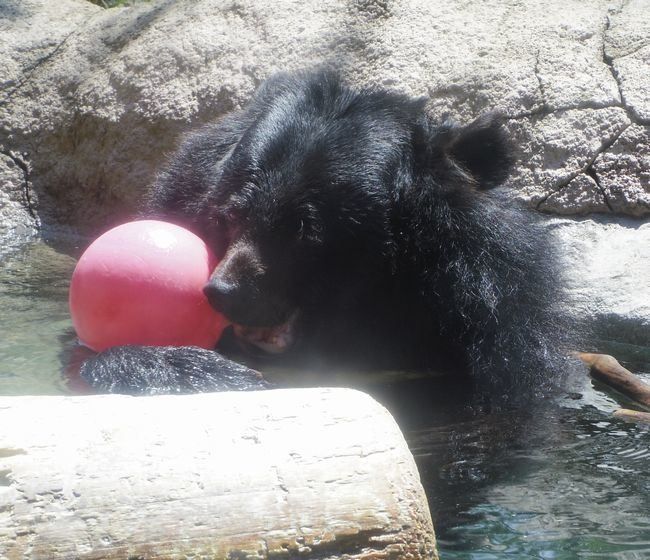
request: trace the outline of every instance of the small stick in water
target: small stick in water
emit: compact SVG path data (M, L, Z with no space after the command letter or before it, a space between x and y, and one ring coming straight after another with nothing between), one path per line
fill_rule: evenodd
M590 367L590 373L593 378L604 383L629 398L636 402L646 409L650 410L650 385L646 384L624 367L612 356L603 354L581 353L577 353L578 357L586 364Z
M624 409L617 409L613 414L615 417L620 418L625 420L629 420L637 422L641 422L650 424L650 413L642 412L634 410Z

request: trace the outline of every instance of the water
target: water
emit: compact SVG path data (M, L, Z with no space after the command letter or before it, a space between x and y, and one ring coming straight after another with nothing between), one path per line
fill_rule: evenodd
M611 412L619 406L614 397L585 382L580 399L570 398L535 410L486 415L468 408L462 387L452 387L438 379L417 378L401 381L391 374L372 377L354 376L352 383L372 393L392 411L405 434L416 460L429 499L442 560L545 559L608 559L627 560L650 559L650 426L639 425L612 418ZM74 243L49 243L35 242L1 258L0 269L0 395L37 394L69 394L73 391L62 372L74 339L67 306L67 289L78 248ZM600 350L615 354L650 382L650 348L602 343ZM334 384L345 384L346 376L334 378Z
M60 353L64 342L73 338L67 302L67 291L75 260L67 253L74 253L76 249L73 243L50 245L35 241L0 257L0 395L43 394L65 394L67 390L61 371Z
M481 419L481 426L461 426L449 428L441 442L438 457L417 456L429 488L447 487L432 499L443 558L464 559L520 558L561 559L583 558L622 559L650 558L650 477L647 470L650 457L650 435L647 428L611 419L608 414L590 405L574 409L549 410L543 418L497 418ZM524 434L514 434L504 440L502 436L517 425L526 427ZM415 438L411 435L411 444L416 454Z

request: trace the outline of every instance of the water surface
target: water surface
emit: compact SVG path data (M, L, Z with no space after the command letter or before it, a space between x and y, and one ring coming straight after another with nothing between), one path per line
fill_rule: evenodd
M613 396L585 382L579 399L574 395L539 409L497 414L484 414L468 408L462 387L452 387L438 379L386 375L342 377L339 373L332 384L350 383L373 394L394 413L414 453L429 500L443 560L542 559L571 559L578 558L627 560L650 559L650 426L632 424L611 417L611 412L620 405ZM1 257L0 272L0 395L41 394L66 394L74 392L64 375L66 358L75 341L67 305L67 291L79 244L70 241L54 243L36 242ZM602 342L600 351L610 351L650 381L650 348ZM295 384L310 384L311 377L306 375ZM285 383L292 383L290 374L284 376Z
M49 394L63 394L67 392L66 384L61 374L60 354L64 341L73 338L67 300L69 281L76 260L68 254L76 251L74 242L61 243L51 246L41 242L34 242L1 256L0 265L0 395Z

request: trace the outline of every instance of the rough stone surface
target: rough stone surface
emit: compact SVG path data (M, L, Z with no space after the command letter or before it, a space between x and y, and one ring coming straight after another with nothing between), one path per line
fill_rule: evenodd
M579 175L587 172L599 154L608 149L631 123L624 109L617 107L609 107L600 109L581 109L561 110L541 117L535 116L529 119L518 119L509 123L518 151L518 164L511 181L525 200L543 210L564 213L569 209L561 204L562 198L554 195L562 191ZM574 213L586 213L590 207L598 206L602 210L606 209L599 205L600 196L589 187L579 195L583 203L574 209Z
M573 299L573 310L578 316L586 318L595 328L597 337L606 340L623 341L644 346L650 345L650 224L630 219L614 221L605 219L598 220L588 219L574 221L557 219L553 225L553 230L565 247L566 263L565 269L568 275L570 291Z
M15 142L15 133L21 129L20 94L23 87L39 76L42 67L61 50L67 39L91 15L102 10L86 2L63 2L55 4L31 0L0 0L0 103L0 255L33 236L39 225L36 213L38 198L31 181L30 158L35 157L38 161L38 153L29 153L31 146L38 142L36 128L33 137L27 142ZM49 110L46 104L35 89L36 100L44 103L33 115L38 119Z
M19 159L0 152L0 239L2 243L0 247L0 255L35 235L37 230L37 221L31 209L32 203L26 199L29 195L25 177L25 170L21 168Z
M623 132L610 148L598 156L593 164L593 171L598 179L609 208L615 212L624 212L637 216L650 215L650 126L632 125ZM650 64L647 71L650 75Z
M608 19L605 37L604 58L611 67L619 85L623 102L637 122L650 125L650 7L647 0L630 0L617 8L610 9L611 14Z
M640 201L648 196L648 183L637 179L649 171L647 159L637 158L633 181L626 176L630 166L616 167L629 155L635 156L631 144L621 142L610 155L611 145L629 124L642 125L650 112L648 63L650 6L645 0L569 0L529 0L431 3L427 0L279 0L270 4L246 0L152 1L133 8L104 10L85 1L0 0L0 55L9 62L3 70L0 100L0 143L4 151L28 154L33 189L40 195L40 211L47 220L97 228L132 211L139 197L183 132L243 105L260 81L274 72L323 64L340 70L351 83L380 85L431 97L430 110L465 122L490 109L505 113L522 147L519 169L511 182L522 200L545 211L563 213L614 212L639 216L650 212ZM595 159L607 153L607 177L601 181ZM609 205L602 200L615 192Z
M55 4L38 0L0 0L0 52L3 62L0 72L0 84L2 88L0 95L0 103L5 104L28 82L37 74L41 66L48 62L64 45L66 40L90 17L102 10L87 2L73 2L67 1Z
M545 200L540 203L539 208L544 211L551 211L558 214L586 214L598 212L608 212L609 210L606 199L601 189L593 178L584 173L580 173L571 180L562 188L553 193Z
M638 122L646 124L650 124L650 45L626 57L613 61L613 67L620 83L622 96L625 104Z

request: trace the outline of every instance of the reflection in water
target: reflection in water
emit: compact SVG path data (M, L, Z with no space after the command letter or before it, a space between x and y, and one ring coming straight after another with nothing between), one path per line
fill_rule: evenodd
M41 242L35 242L3 256L0 262L0 394L6 395L33 394L60 394L66 391L60 372L58 354L60 350L60 337L69 332L71 325L67 302L68 283L75 261L58 247L49 246Z
M516 413L459 418L456 422L406 433L428 492L442 558L464 559L519 558L580 558L625 559L650 558L650 427L622 422L609 416L615 403L597 395L588 387L586 398L598 401L602 409L586 403L576 406L548 405L528 414Z
M451 387L448 380L388 373L374 376L341 374L328 377L332 384L349 384L370 392L392 412L405 434L416 459L430 503L443 560L456 559L488 560L510 558L568 559L585 558L629 560L650 559L650 426L634 425L610 417L617 404L586 381L580 399L547 404L523 411L488 414L468 406L466 390L461 382ZM68 363L75 344L67 307L67 287L75 261L65 253L77 253L75 246L54 247L36 242L0 261L0 394L60 394L81 390L62 374L62 362ZM635 371L650 371L650 348L637 347L602 347L601 351L610 351ZM328 383L322 375L286 372L275 372L276 380L284 385Z

